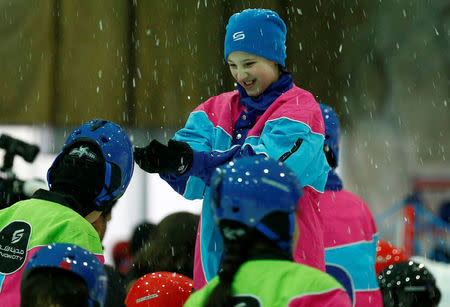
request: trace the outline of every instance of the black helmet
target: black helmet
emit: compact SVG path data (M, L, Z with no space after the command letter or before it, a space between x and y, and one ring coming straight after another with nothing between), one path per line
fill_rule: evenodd
M402 307L423 306L437 306L440 300L441 295L439 289L437 288L435 279L429 270L422 264L410 260L390 265L382 271L378 276L378 282L383 298L383 303L385 307L391 307L398 306Z

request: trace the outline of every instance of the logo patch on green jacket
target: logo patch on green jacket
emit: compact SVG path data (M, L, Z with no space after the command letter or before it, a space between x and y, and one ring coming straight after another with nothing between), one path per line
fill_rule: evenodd
M14 273L24 265L27 254L28 245L31 235L31 226L27 222L21 221L13 221L4 227L0 232L0 273L6 275Z

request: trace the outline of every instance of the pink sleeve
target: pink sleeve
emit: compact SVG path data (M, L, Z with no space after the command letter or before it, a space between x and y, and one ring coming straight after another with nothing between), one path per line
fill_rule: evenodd
M100 261L103 266L105 262L105 260L104 255L102 254L95 254L95 255L99 261Z
M39 250L44 246L39 246L33 248L27 252L26 260L20 269L14 273L5 276L3 283L4 284L0 284L0 298L1 306L20 306L20 287L22 274L30 258Z
M322 293L318 293L310 294L294 298L289 302L288 307L309 307L313 306L328 307L352 307L352 303L349 297L345 291L341 289L336 289Z
M295 262L311 266L325 272L325 254L323 236L323 230L318 215L318 208L317 204L320 193L314 190L311 187L307 186L303 188L304 195L299 201L297 209L297 219L300 235L294 253L294 260Z
M195 246L194 263L194 270L193 274L194 286L195 290L199 290L207 284L206 278L204 273L203 268L201 257L200 240L201 218L201 215L200 217L199 224L197 230L197 234Z

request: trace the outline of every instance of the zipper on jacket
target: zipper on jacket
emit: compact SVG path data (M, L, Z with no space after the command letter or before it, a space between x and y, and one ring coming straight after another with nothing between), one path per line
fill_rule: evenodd
M291 150L283 154L279 159L279 161L283 162L299 149L303 141L301 138L298 138L298 139L295 143Z

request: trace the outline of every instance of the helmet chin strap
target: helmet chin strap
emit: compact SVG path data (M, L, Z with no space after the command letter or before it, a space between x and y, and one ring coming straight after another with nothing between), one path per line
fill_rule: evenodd
M102 207L101 202L107 200L109 200L111 197L108 190L109 190L111 183L111 164L107 162L105 164L105 177L104 184L102 190L96 198L95 200L96 204L100 207Z
M278 246L286 252L290 254L292 254L293 239L293 235L295 227L295 218L294 214L289 214L289 235L290 239L285 241L281 239L280 235L273 230L268 227L263 223L258 223L255 228L265 236L269 239L277 243Z
M108 208L117 201L117 198L120 191L120 180L121 176L120 172L120 168L113 164L109 162L105 162L105 177L102 189L99 194L95 198L95 202L99 209L103 211Z

